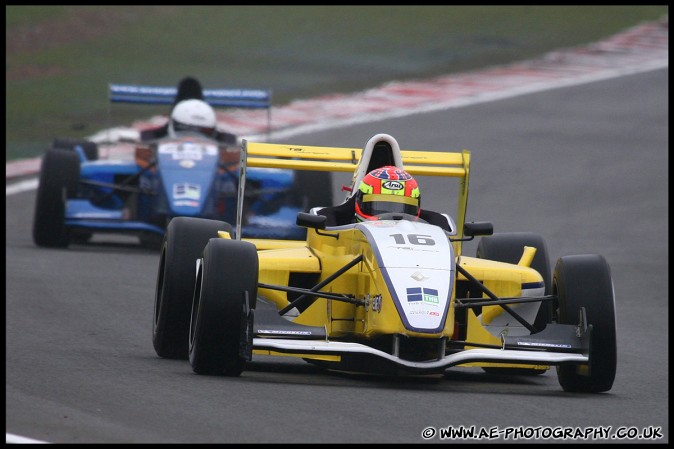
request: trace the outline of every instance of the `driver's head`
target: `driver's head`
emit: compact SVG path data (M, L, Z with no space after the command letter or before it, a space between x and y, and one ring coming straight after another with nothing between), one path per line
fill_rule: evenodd
M355 216L358 221L377 220L377 215L385 213L404 213L418 217L420 213L420 191L416 181L408 172L393 166L384 166L368 173L363 179L355 196Z
M169 128L171 135L175 136L175 133L183 131L194 131L199 132L208 136L213 136L216 128L216 114L212 107L204 101L196 99L189 99L178 102L171 112Z

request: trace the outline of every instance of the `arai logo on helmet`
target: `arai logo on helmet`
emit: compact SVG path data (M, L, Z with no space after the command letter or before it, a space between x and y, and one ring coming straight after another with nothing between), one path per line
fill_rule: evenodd
M404 189L404 184L401 183L397 181L389 180L385 181L382 185L385 189L392 190L400 190Z

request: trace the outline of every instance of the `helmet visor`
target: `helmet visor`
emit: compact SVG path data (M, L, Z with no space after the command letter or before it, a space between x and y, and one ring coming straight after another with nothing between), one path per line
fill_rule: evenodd
M173 120L173 128L175 132L186 132L190 131L197 132L207 135L212 135L214 132L214 128L210 127L204 127L195 125L191 125L180 122L176 120Z
M361 202L359 206L362 213L369 216L374 216L386 213L406 213L414 216L418 216L419 210L419 202L418 198L413 198L397 195L367 194L362 197Z

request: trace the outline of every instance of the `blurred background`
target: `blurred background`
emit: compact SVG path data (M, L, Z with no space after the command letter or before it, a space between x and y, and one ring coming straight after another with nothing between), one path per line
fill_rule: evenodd
M541 56L548 51L590 43L645 21L656 20L668 14L668 5L640 6L267 6L29 6L6 6L6 160L40 156L54 137L82 137L91 135L106 127L129 124L133 120L167 111L165 107L146 107L115 115L112 124L107 94L108 83L122 83L175 86L183 76L195 76L205 88L271 88L275 106L323 94L356 92L395 80L421 79Z

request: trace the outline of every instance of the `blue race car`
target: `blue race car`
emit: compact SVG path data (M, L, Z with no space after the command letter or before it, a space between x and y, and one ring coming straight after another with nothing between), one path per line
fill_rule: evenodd
M184 79L177 88L110 85L111 101L174 104L169 122L164 126L142 132L133 152L128 158L110 159L99 158L99 148L95 142L83 139L55 139L52 146L43 156L36 199L33 232L34 244L43 247L67 247L72 241L85 242L95 233L136 234L144 246L156 249L160 244L169 221L178 216L207 218L233 223L242 222L241 237L248 238L303 239L306 231L295 225L297 211L307 211L310 204L332 205L332 189L327 189L317 199L315 185L320 181L293 170L261 168L248 170L244 178L248 190L244 202L244 216L237 222L237 193L240 180L240 148L236 136L217 129L214 112L208 112L209 106L242 107L270 107L269 91L220 89L201 91L200 86L187 95L183 91L186 84ZM211 123L199 123L205 118Z

